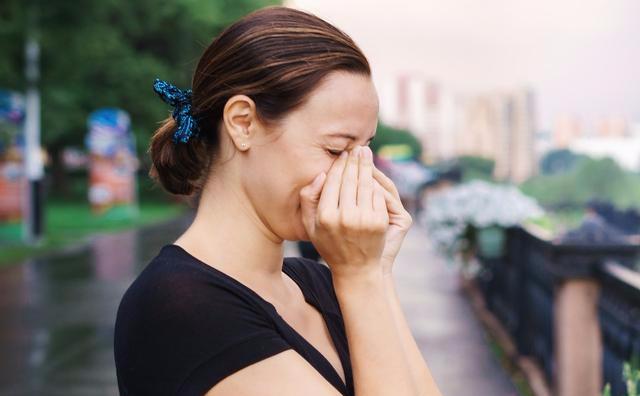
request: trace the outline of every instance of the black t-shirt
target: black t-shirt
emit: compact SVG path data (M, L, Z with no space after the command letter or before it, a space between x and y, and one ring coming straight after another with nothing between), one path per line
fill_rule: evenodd
M277 312L275 307L239 281L199 260L178 245L168 244L162 247L125 292L118 308L115 328L114 351L118 385L121 395L203 395L220 380L246 366L288 349L293 348L315 368L318 372L344 395L353 395L353 380L344 323L335 293L329 268L321 263L299 257L284 257L282 270L296 282L302 291L306 301L321 312L338 352L346 376L346 386L329 361L285 321Z

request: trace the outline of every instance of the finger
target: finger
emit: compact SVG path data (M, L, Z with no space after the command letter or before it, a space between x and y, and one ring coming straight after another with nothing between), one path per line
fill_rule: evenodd
M376 186L382 191L383 195L390 222L392 217L397 218L398 216L403 217L408 213L400 201L393 196L390 192L386 190L376 181L375 182Z
M368 210L373 209L372 198L373 200L373 183L374 181L372 171L373 166L372 159L372 154L370 148L366 146L361 148L360 153L358 176L357 206Z
M305 205L309 203L309 202L316 203L319 201L320 195L322 191L322 186L325 180L326 176L326 172L322 172L316 176L311 183L303 187L300 191L301 205Z
M376 183L374 186L373 198L372 201L374 212L383 211L387 212L387 209L384 196L384 188L381 187L381 185Z
M320 196L322 191L322 187L326 177L326 172L322 172L313 179L312 183L304 187L300 191L300 201L303 223L307 226L312 226L315 221L315 217Z
M403 214L405 211L405 209L400 200L399 200L388 191L381 187L382 191L383 191L385 202L387 206L388 212L391 214Z
M356 203L358 168L358 155L360 150L360 146L357 146L349 152L349 154L342 178L338 207L343 208L348 210L356 208Z
M400 196L398 191L393 181L380 170L374 167L373 174L374 178L381 184L383 188L391 193L400 201Z
M338 209L340 187L342 176L346 163L348 153L345 151L334 161L327 174L318 205L318 209Z

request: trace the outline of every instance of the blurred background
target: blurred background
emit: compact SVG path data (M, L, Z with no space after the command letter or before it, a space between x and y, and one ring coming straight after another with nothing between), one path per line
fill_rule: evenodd
M0 395L117 395L112 345L115 313L123 292L163 244L170 242L186 228L194 213L190 200L163 192L148 176L150 159L146 151L150 136L169 110L150 87L157 76L187 88L200 53L222 29L253 10L274 4L310 11L348 33L368 56L381 103L377 137L371 143L377 166L393 179L415 222L398 259L397 281L408 321L444 395L632 395L640 376L636 357L640 347L640 105L640 4L636 0L488 1L455 0L339 1L199 0L79 1L5 0L0 3L0 286ZM302 255L322 261L310 243L287 241L285 255Z

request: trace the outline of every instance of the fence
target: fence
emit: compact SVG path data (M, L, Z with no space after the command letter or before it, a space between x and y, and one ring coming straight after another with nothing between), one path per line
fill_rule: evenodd
M625 389L622 379L622 363L631 359L632 355L640 351L640 275L631 269L635 264L640 252L640 245L594 245L566 244L546 239L522 227L506 229L506 242L503 254L498 258L478 257L482 268L476 279L487 307L502 324L512 338L520 355L530 357L538 364L554 394L561 396L599 396L605 382L611 383L613 396L624 395Z

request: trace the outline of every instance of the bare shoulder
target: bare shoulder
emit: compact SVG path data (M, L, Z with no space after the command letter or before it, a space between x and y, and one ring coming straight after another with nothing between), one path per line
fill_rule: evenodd
M294 349L289 349L247 366L224 378L208 391L205 396L277 396L297 396L303 394L307 396L340 396L340 392L334 387L299 354Z

